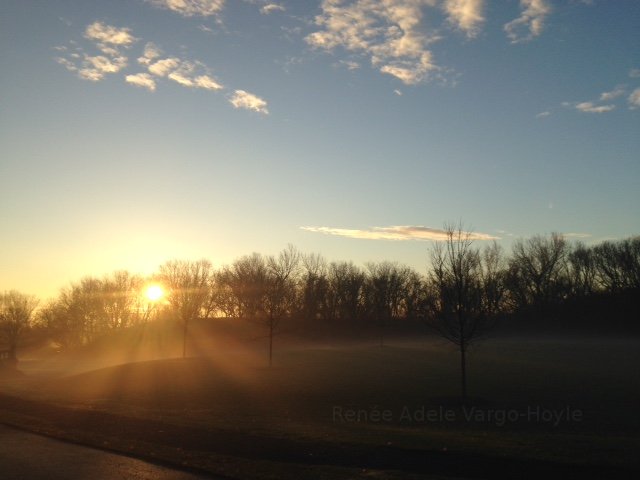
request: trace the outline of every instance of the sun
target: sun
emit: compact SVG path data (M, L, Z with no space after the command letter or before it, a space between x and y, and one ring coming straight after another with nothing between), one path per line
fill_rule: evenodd
M157 301L161 299L164 295L164 292L161 286L157 285L149 285L146 290L145 292L145 296L151 301Z

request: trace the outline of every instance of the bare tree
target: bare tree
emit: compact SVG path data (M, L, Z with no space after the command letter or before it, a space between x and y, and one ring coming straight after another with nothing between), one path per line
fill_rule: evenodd
M167 289L167 300L183 326L183 342L182 357L186 358L188 329L189 324L192 320L200 317L209 297L212 277L212 265L207 259L196 261L173 260L165 263L159 269L158 278Z
M279 253L278 257L268 257L267 264L268 268L267 285L264 307L268 329L269 341L269 366L272 366L273 350L273 342L274 334L281 320L286 316L291 314L294 308L296 300L296 287L297 277L301 256L298 250L293 245L289 245L284 250Z
M534 306L539 307L553 303L563 299L567 294L569 286L567 267L567 260L569 249L567 242L562 235L553 232L550 237L535 236L525 241L519 240L514 243L512 255L509 264L508 281L511 297L516 307Z
M390 319L400 317L404 299L407 295L408 282L410 275L410 269L400 266L396 263L389 262L371 263L366 263L367 273L364 296L366 300L368 313L374 317L379 328L379 335L380 347L384 346L384 338L385 328Z
M608 241L602 243L593 249L594 258L599 282L604 289L611 292L617 292L631 288L640 289L640 237L633 237L616 243Z
M258 320L264 313L264 299L267 289L267 283L268 269L266 260L260 253L254 253L251 255L246 255L240 258L236 259L230 267L225 267L221 273L220 280L227 286L225 287L231 294L232 299L226 299L234 306L226 308L233 308L237 313L238 317L250 320Z
M366 279L365 273L351 262L332 262L329 267L329 306L331 313L331 318L337 318L344 321L354 321L358 319L362 310L363 298L363 291Z
M300 304L300 309L304 318L315 320L319 318L326 319L330 316L329 312L328 297L329 291L328 268L326 261L321 255L317 254L302 255L301 261L304 267L304 271L301 288L302 288Z
M597 285L597 273L596 256L593 249L587 247L581 243L577 243L568 256L568 260L571 290L574 295L580 297L591 295L596 291Z
M466 356L469 346L476 340L486 334L492 324L484 292L481 255L479 251L472 247L473 239L472 234L463 230L463 225L445 225L446 239L443 243L435 243L431 253L432 270L430 276L433 294L428 322L441 336L457 346L460 352L461 384L462 399L467 399L467 379Z
M16 353L20 337L23 331L30 326L32 319L33 312L39 303L35 296L24 294L14 290L10 290L0 294L0 336L8 346L10 362L17 363Z

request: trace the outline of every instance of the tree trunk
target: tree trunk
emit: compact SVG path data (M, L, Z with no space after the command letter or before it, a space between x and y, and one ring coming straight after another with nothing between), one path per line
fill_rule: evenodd
M181 357L186 358L187 335L188 329L188 321L184 319L183 326L184 326L183 333L183 353Z
M272 365L273 344L273 321L272 319L269 323L269 367L273 366Z
M461 387L462 399L465 403L467 399L467 394L466 371L466 345L462 342L460 346L461 362Z

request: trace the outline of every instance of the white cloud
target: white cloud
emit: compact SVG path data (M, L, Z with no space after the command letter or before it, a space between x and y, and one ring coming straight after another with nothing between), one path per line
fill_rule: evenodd
M640 69L636 68L629 70L629 77L634 78L640 78Z
M57 57L56 61L72 72L76 72L79 78L91 81L100 81L108 74L117 73L127 66L128 58L121 53L120 48L127 48L137 40L127 28L119 28L96 21L86 27L84 37L92 42L94 46L100 53L99 55L91 55L86 53L83 48L75 46L73 52L65 47L56 49L61 52L67 52L66 57ZM77 45L72 40L71 45Z
M484 0L445 0L443 7L448 17L448 21L457 28L465 32L467 36L471 38L477 36L485 20L484 15Z
M169 58L161 59L152 64L148 67L149 72L155 75L160 76L166 76L180 65L180 60L174 57Z
M408 240L427 241L442 241L447 239L447 232L441 229L437 229L421 226L402 226L380 227L373 227L369 229L347 229L327 227L316 227L306 226L301 228L302 230L330 235L342 236L351 238L377 240L391 240L404 241ZM490 240L500 238L491 235L482 233L468 232L472 240Z
M629 95L628 100L629 106L631 109L635 109L640 108L640 88L637 88Z
M186 75L184 71L176 70L178 71L171 72L168 76L169 79L183 86L188 87L194 87L194 82L191 78Z
M223 89L223 86L214 79L208 75L201 75L194 78L194 82L197 87L210 90L218 90Z
M259 113L268 114L267 103L266 101L255 95L242 90L236 90L229 100L229 102L236 108L241 108L255 111Z
M137 60L140 64L145 65L150 65L152 61L160 56L163 52L152 42L148 42L144 48L143 56L139 57Z
M536 118L543 118L548 116L552 113L548 111L544 111L539 113L536 116Z
M610 104L608 105L596 105L592 102L583 102L575 104L575 108L580 111L587 113L604 113L609 112L615 109L615 105Z
M610 101L614 99L623 95L624 95L625 91L624 87L618 85L615 89L607 92L603 92L600 96L600 101Z
M161 8L168 9L186 17L195 16L209 16L219 14L222 10L224 8L225 0L146 0L153 5Z
M68 70L72 72L77 72L78 68L75 63L66 58L62 57L56 57L55 60L58 63L62 65Z
M106 74L113 74L118 72L127 66L127 58L122 56L111 58L99 55L97 56L93 56L85 55L78 72L79 77L86 80L97 81L102 80Z
M357 62L350 60L340 60L339 63L343 65L349 70L355 70L360 68L360 64Z
M88 39L103 45L110 44L112 45L128 47L137 40L130 32L130 29L126 28L117 28L97 21L87 26L85 33L85 37Z
M146 73L141 73L133 75L128 75L124 78L126 82L137 86L145 88L151 91L155 91L156 87L156 83L150 74Z
M286 10L284 6L279 4L274 3L270 3L261 7L260 11L261 13L266 15L277 11L284 11Z
M357 52L369 57L373 66L377 67L380 71L394 76L407 84L414 84L423 81L430 72L438 68L432 61L432 56L427 46L439 38L435 34L427 35L421 23L425 6L437 6L437 0L386 0L382 2L374 0L356 0L347 4L342 0L323 0L321 5L322 13L315 18L315 23L319 30L308 35L304 40L313 47L330 51L338 47L350 52Z
M394 92L397 96L402 96L403 94L403 92L401 90L397 89L395 89Z
M588 233L563 233L562 236L566 238L588 238L592 237L592 235Z
M547 16L551 13L552 8L549 0L520 0L520 4L522 11L519 17L504 25L504 30L512 43L516 43L529 40L541 34Z

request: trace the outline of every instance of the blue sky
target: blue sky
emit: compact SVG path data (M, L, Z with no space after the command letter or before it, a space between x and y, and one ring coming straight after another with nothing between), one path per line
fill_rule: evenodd
M640 234L640 2L631 1L335 0L299 1L185 0L61 1L6 0L0 7L0 290L14 288L46 297L85 274L100 275L122 268L147 274L169 258L207 258L219 266L253 250L271 255L291 242L305 252L320 252L331 260L395 260L426 272L429 245L445 222L461 220L478 235L478 246L493 236L508 249L513 239L557 231L588 243Z

